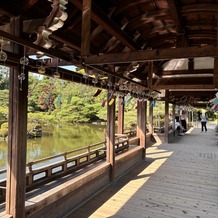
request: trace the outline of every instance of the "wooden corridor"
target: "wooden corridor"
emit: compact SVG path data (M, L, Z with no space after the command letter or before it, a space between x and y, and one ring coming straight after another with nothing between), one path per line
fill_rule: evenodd
M151 147L147 149L146 161L142 163L132 170L126 175L113 183L102 192L98 194L81 207L69 214L67 218L85 218L89 217L96 218L107 218L111 217L118 218L167 218L172 217L179 218L183 217L198 218L218 218L218 146L216 143L218 139L214 131L214 125L208 125L208 133L201 133L199 128L191 129L185 136L177 137L175 143L165 144L156 143Z

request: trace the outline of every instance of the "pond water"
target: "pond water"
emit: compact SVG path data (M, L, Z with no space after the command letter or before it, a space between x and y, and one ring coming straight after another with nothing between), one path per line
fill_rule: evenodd
M43 127L42 134L43 134L41 138L29 139L27 141L27 163L36 160L58 154L64 152L73 150L77 148L88 146L88 145L104 141L106 126L102 125L86 124L78 124L80 125L74 124L76 125L60 125ZM0 169L6 169L7 151L7 142L3 141L0 141Z

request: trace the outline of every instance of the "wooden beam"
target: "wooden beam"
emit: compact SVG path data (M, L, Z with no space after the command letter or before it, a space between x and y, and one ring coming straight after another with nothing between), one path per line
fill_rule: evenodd
M25 0L22 4L22 8L25 12L27 10L36 4L39 0Z
M189 69L191 70L167 70L162 72L162 76L177 75L183 75L194 74L198 75L196 74L213 74L213 69L195 69L197 70L191 69L193 70Z
M91 65L96 64L94 65L108 64L123 63L138 62L153 61L168 60L182 58L208 57L218 57L218 48L213 46L205 46L203 47L192 47L180 48L162 49L158 49L143 51L135 51L123 53L105 54L98 56L100 55L93 55L85 58L85 63Z
M171 15L173 18L176 24L177 28L177 32L181 33L185 33L185 29L183 24L181 15L180 14L179 4L178 1L171 0L167 0L168 5L171 13Z
M81 57L89 55L90 51L90 44L91 26L91 6L92 0L83 0L82 15L82 29L81 52Z
M153 90L160 90L164 89L165 90L167 89L172 90L176 89L177 90L183 90L190 89L188 90L200 89L205 90L203 89L209 90L207 89L218 90L218 85L212 84L203 84L189 85L185 84L177 85L170 85L164 84L166 85L154 85L150 88Z
M128 35L124 32L113 22L99 9L95 5L93 2L92 7L92 11L91 18L97 23L104 29L107 31L113 36L118 39L121 43L127 47L132 50L136 50L141 48L134 42L132 40ZM70 0L73 4L81 10L82 10L82 1L80 0Z

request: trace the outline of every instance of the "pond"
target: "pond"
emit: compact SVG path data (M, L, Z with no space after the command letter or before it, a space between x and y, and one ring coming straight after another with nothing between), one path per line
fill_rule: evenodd
M59 125L53 126L55 125L43 127L42 134L43 134L41 138L29 139L27 141L27 163L36 160L58 154L64 152L73 150L77 148L84 147L88 145L104 141L106 127L105 125L85 124L76 124L72 125ZM7 142L3 141L0 141L0 169L6 169L7 152Z

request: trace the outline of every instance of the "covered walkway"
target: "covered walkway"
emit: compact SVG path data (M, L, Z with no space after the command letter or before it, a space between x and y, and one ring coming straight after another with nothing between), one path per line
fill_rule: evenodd
M181 218L179 217L213 218L217 217L218 211L218 146L216 143L218 140L218 136L215 135L214 129L215 125L209 124L207 133L201 133L200 128L191 129L185 136L177 137L175 143L165 144L161 144L157 143L147 149L146 161L142 163L137 167L105 189L104 191L98 194L80 208L68 215L68 218L88 218L86 217L101 218L111 217L118 218L122 217L129 218L155 218L172 217Z

